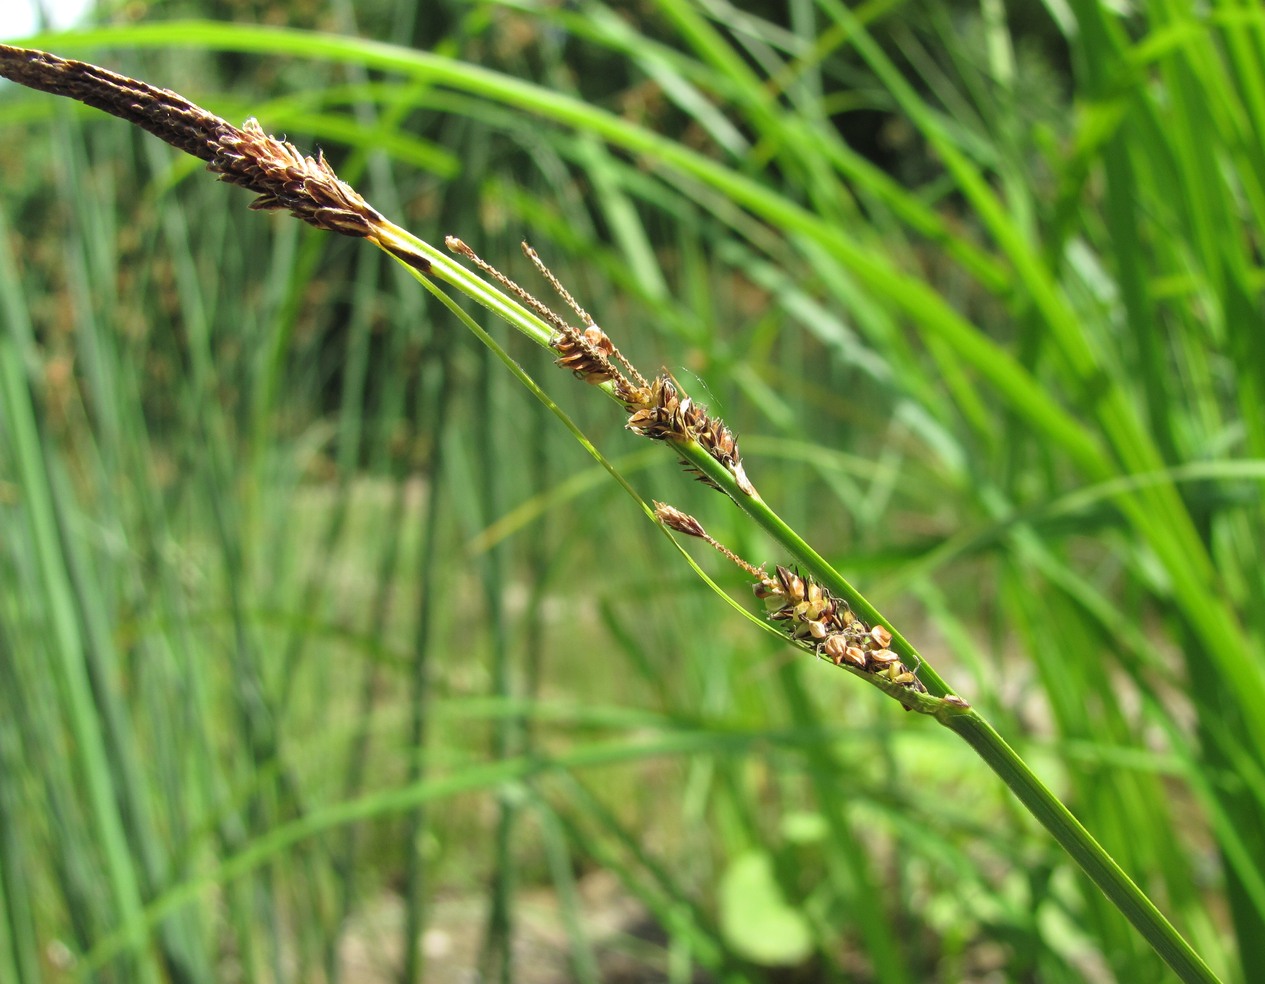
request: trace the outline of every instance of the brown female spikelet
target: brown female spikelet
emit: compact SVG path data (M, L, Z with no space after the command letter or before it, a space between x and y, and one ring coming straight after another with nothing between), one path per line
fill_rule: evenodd
M467 244L452 236L445 238L447 248L470 261L522 301L554 331L548 344L559 354L555 364L592 384L612 382L613 391L630 415L625 427L637 434L655 440L683 443L696 442L732 475L741 492L754 497L756 491L744 471L735 436L726 425L688 397L676 382L666 371L649 382L618 349L610 338L565 288L526 242L522 244L523 252L585 326L582 330L572 325L536 297L479 256ZM703 482L720 490L716 482L682 458L681 464Z
M881 625L871 627L855 615L846 601L837 598L816 582L782 566L776 567L776 576L770 576L736 555L709 535L695 518L669 505L655 502L655 517L670 529L703 540L757 580L753 586L756 597L764 602L767 620L776 623L794 643L838 665L842 665L919 693L927 693L926 687L889 647L892 641L891 633Z
M753 577L762 580L767 576L763 568L756 568L710 536L696 518L668 504L655 501L655 516L665 526L683 534L703 540L740 568Z
M679 441L695 441L732 474L740 489L749 496L756 493L742 466L736 439L720 418L709 416L704 408L694 402L667 373L662 373L648 386L630 394L624 401L631 411L626 427L633 432L654 440ZM703 482L713 487L719 487L709 478L683 462Z
M619 373L610 360L615 348L608 336L595 324L580 332L556 333L550 340L550 345L559 355L555 362L559 367L571 370L576 377L592 384L597 384L619 377Z
M574 302L527 244L521 244L525 254L532 259L580 315L586 326L582 331L572 325L524 288L480 257L472 248L456 237L447 236L444 243L451 251L466 258L520 300L554 330L548 344L560 355L554 364L571 371L576 377L595 385L613 379L619 392L634 385L618 369L611 358L616 357L626 364L605 332Z
M882 625L869 626L854 613L845 601L836 598L810 578L805 578L787 568L778 566L775 577L766 577L754 586L755 595L764 602L768 620L781 624L788 637L801 644L810 647L837 665L846 664L865 673L884 677L889 681L924 694L927 689L890 649L892 634Z

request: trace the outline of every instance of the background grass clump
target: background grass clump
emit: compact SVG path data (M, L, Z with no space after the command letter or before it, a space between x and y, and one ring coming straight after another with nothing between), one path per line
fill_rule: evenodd
M0 980L442 980L473 966L500 980L1160 980L1160 959L950 734L734 619L564 430L398 268L371 248L247 211L245 198L142 133L76 105L4 87L0 102ZM1265 21L1253 4L1061 6L932 3L400 3L354 5L217 3L104 4L100 30L25 39L31 45L108 65L325 152L381 212L433 242L452 232L519 281L532 279L516 245L526 237L636 363L666 366L733 425L760 492L863 590L1030 761L1225 979L1246 981L1265 961L1265 685L1261 478L1265 473L1262 217L1265 213ZM768 541L663 455L630 439L604 401L565 380L549 390L644 495L673 500L744 556L775 563ZM537 379L557 379L543 354L506 338ZM747 604L749 589L714 557L700 561Z

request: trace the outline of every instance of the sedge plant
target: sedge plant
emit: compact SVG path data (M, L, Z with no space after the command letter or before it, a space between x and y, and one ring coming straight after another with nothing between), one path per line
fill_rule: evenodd
M625 357L612 339L553 276L526 243L525 252L581 323L578 327L487 263L467 244L451 236L445 247L489 278L484 280L438 248L394 224L337 176L322 156L307 157L287 142L270 136L254 119L237 128L174 93L89 64L33 50L0 46L0 74L24 85L76 99L131 122L201 160L222 179L256 193L252 209L283 210L321 230L371 242L399 262L506 364L507 368L606 465L584 435L548 395L549 387L530 377L448 293L450 288L479 304L552 353L558 365L608 397L623 412L628 431L665 446L693 476L720 493L770 536L783 552L772 576L715 541L696 518L666 504L641 505L664 529L708 542L751 576L769 626L795 646L881 690L909 712L926 715L965 740L1184 981L1213 981L1217 978L1160 911L974 707L951 687L898 630L762 499L754 476L748 475L732 429L692 398L670 372L644 373Z

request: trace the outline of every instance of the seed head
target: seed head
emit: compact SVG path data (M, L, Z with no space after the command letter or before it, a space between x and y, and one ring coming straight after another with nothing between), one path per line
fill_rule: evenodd
M268 135L253 118L238 128L174 92L80 61L65 59L42 51L0 45L0 75L31 88L72 98L137 125L180 150L207 162L208 169L225 181L247 188L259 195L250 205L257 210L283 209L317 228L349 236L370 238L411 265L426 273L430 261L394 234L396 230L352 188L338 178L319 150L315 158L301 154L292 144Z
M625 427L635 433L653 440L681 442L696 442L715 460L728 470L744 494L754 495L755 491L742 466L736 439L723 421L707 414L706 409L694 402L668 373L663 372L647 386L634 388L620 395L631 412ZM712 487L719 488L712 479L683 461L686 468L694 473L699 480Z
M756 597L764 603L767 619L775 624L796 644L837 665L842 665L919 693L926 693L926 687L889 647L892 640L891 632L881 624L871 627L854 613L846 601L835 597L823 586L791 569L778 565L772 577L739 557L709 535L695 518L670 505L655 501L655 516L668 528L705 541L757 580L753 587Z
M913 673L888 646L892 640L891 632L881 625L870 627L854 613L845 601L837 598L816 582L784 567L777 566L775 576L764 578L754 586L756 596L764 601L767 619L779 625L792 641L816 652L836 665L846 665L871 675L880 675L889 681L924 694L926 689Z
M670 505L656 501L654 505L656 518L668 528L689 536L703 540L746 573L761 580L765 579L766 575L762 568L757 568L744 560L708 534L697 519Z

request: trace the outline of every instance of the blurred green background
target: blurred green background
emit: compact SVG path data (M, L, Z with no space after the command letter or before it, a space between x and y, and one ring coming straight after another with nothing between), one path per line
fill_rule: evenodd
M248 198L152 138L80 105L3 85L0 110L0 981L1157 981L1161 962L966 748L942 728L758 631L716 598L566 431L398 267L369 246L247 210ZM1225 980L1248 981L1265 965L1265 613L1263 591L1265 16L1253 0L1016 3L919 0L752 2L155 2L99 3L95 29L27 40L176 90L235 123L252 116L307 150L319 146L378 209L429 242L456 234L523 284L540 284L517 248L525 237L643 370L665 366L735 429L760 492L867 595L1027 758ZM753 562L785 562L738 512L622 429L623 414L496 323L489 325L644 496L672 501ZM741 574L704 554L698 559L743 605L754 605Z

